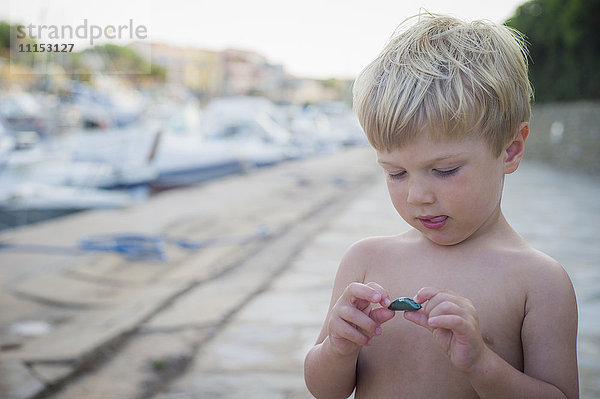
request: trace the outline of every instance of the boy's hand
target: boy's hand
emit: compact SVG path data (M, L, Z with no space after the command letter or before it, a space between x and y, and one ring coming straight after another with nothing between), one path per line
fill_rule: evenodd
M367 284L355 283L349 284L331 310L328 325L328 334L330 343L334 351L341 355L348 355L366 345L370 344L374 336L380 335L382 331L380 325L394 317L395 312L386 308L392 302L386 290L376 283L371 282ZM381 304L381 308L372 308L370 304Z
M432 287L425 287L418 292L414 299L416 303L424 304L422 309L416 312L404 312L404 318L428 329L432 332L435 339L446 352L454 366L461 371L467 373L474 371L484 357L487 348L484 343L480 330L477 313L471 301L448 290Z

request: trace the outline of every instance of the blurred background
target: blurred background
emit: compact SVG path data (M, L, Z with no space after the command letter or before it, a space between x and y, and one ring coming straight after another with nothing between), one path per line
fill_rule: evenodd
M530 74L535 96L525 164L507 181L505 214L525 238L563 263L574 281L580 304L580 355L582 398L600 398L600 277L597 226L600 221L600 34L600 0L420 1L251 1L86 1L0 0L0 329L0 396L10 398L310 398L302 383L302 358L316 337L329 300L331 282L341 255L352 242L368 235L394 234L406 228L390 206L373 158L352 107L351 90L354 77L377 55L401 20L423 11L453 15L467 20L486 19L512 26L524 34L529 46Z
M598 69L597 1L510 1L488 5L473 1L412 3L377 1L366 6L360 2L305 2L286 5L266 0L250 4L234 1L215 2L176 0L169 2L77 2L9 1L0 12L0 230L81 209L119 207L142 201L153 192L205 180L258 167L334 151L348 145L364 144L363 135L351 112L351 82L360 70L377 54L399 21L424 9L471 19L489 19L512 26L524 33L530 45L531 79L536 90L533 126L528 156L590 173L599 173L596 109L592 102L600 96Z

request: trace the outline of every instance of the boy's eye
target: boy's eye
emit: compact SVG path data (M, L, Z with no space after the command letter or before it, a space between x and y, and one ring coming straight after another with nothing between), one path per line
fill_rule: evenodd
M453 167L455 168L447 169L434 169L434 172L443 177L452 175L456 173L459 169L461 167Z
M406 175L406 171L400 171L402 172L392 173L388 173L388 177L393 180L397 180L402 178Z

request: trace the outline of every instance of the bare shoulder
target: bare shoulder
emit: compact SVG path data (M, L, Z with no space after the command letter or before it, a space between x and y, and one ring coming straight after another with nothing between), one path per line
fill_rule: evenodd
M528 271L527 295L526 312L530 317L535 313L539 313L549 318L553 315L560 318L566 323L571 323L576 329L577 321L577 306L575 293L571 279L561 264L549 256L537 250L531 250L534 252L531 256L532 261Z
M405 233L404 235L370 237L359 240L350 246L342 259L341 267L358 267L366 269L374 267L383 263L383 260L395 255L399 252L407 245L408 240Z
M576 312L576 306L575 295L571 279L561 264L550 256L534 248L521 239L496 244L490 255L497 260L503 275L510 278L506 281L512 281L511 285L517 289L513 292L520 292L524 301L525 314L531 316L542 310L546 317L548 312L555 312L560 309L567 313Z
M522 268L526 278L529 294L534 295L537 293L550 292L564 292L573 290L571 281L566 271L560 263L548 255L534 248L528 246L518 251L519 261L519 267Z

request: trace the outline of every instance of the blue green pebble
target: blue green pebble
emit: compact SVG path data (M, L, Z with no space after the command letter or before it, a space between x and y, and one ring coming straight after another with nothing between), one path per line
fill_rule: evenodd
M415 311L421 309L421 305L415 302L411 299L406 297L401 297L394 300L388 307L388 309L396 311Z

